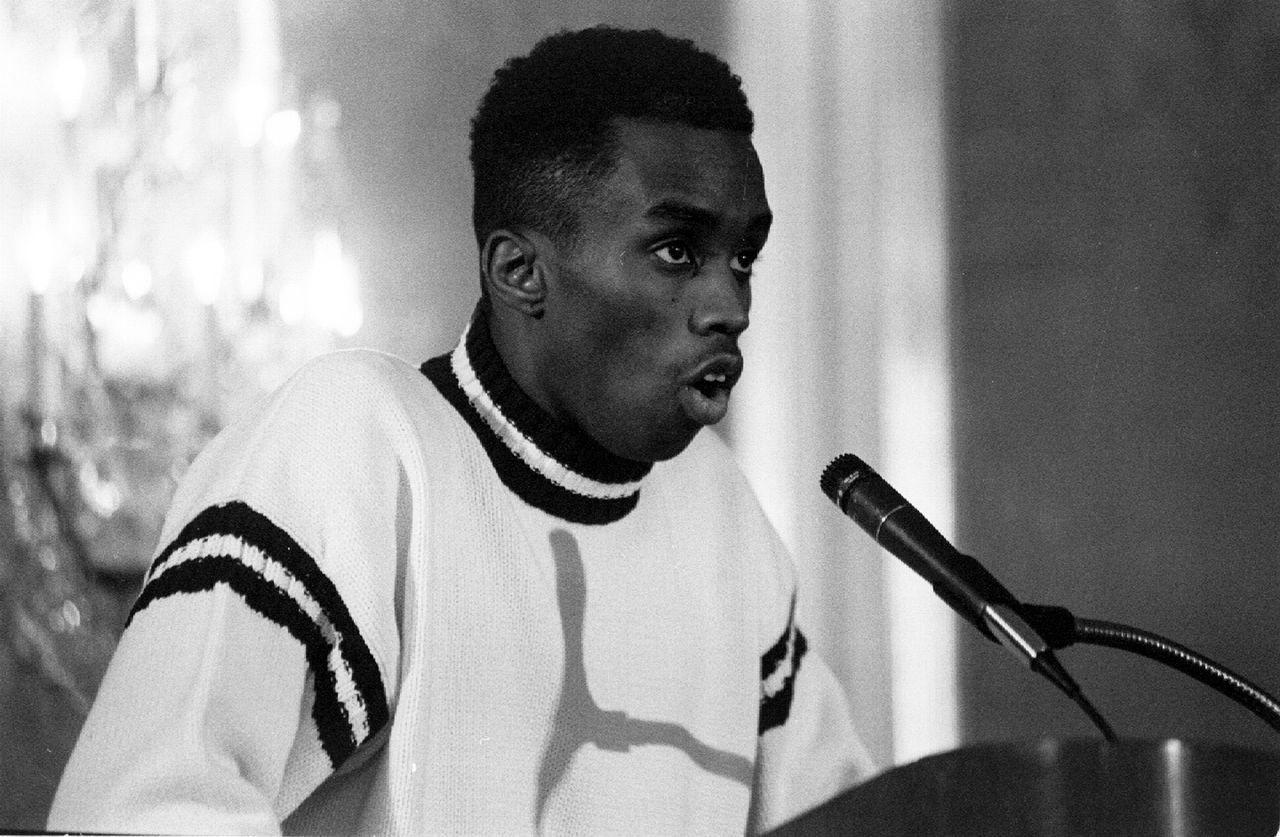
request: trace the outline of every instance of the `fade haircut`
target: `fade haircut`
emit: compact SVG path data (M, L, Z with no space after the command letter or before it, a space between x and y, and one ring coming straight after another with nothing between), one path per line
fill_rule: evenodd
M474 180L473 226L480 247L492 231L503 228L531 228L568 247L576 242L580 209L589 204L595 184L612 172L617 160L617 138L611 120L621 117L751 134L754 120L738 78L723 61L684 39L674 38L656 30L633 31L601 26L579 31L563 31L541 40L527 56L511 59L496 72L471 124L471 158Z

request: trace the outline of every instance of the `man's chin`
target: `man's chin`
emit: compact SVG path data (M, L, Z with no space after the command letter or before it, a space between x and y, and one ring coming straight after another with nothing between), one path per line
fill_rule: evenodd
M686 449L702 427L696 427L680 439L657 448L650 457L648 457L643 461L658 462L665 461L674 458Z
M652 434L638 441L633 437L623 440L596 440L604 447L615 455L635 461L654 463L668 460L677 456L686 449L703 426L692 423L683 423L678 429L659 434Z

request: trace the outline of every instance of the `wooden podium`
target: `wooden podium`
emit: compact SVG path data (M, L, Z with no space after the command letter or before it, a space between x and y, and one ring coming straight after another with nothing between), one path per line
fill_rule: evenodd
M775 837L823 835L858 837L1003 837L1276 837L1280 829L1280 752L1223 745L1167 741L1047 740L1036 742L969 746L889 770L771 833Z

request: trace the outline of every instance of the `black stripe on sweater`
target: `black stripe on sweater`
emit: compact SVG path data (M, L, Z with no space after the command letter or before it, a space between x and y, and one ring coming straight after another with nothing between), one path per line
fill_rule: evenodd
M795 679L808 646L805 636L794 624L793 620L789 619L787 626L778 641L761 656L761 699L758 729L760 735L787 722L794 696ZM765 693L764 684L789 658L791 662L790 671L779 690L771 694Z
M315 699L312 713L323 749L336 769L365 738L359 737L337 692L337 682L328 660L336 645L357 689L355 697L363 705L371 738L390 718L380 670L335 587L311 558L290 536L264 516L240 501L205 509L191 521L153 563L150 581L145 585L130 614L129 621L153 602L176 594L204 592L222 583L237 593L251 609L285 629L303 645L314 682ZM334 630L331 637L284 591L234 555L214 554L193 558L160 572L179 548L210 535L226 535L260 550L264 555L280 564L302 583Z
M492 340L489 324L488 306L482 304L477 307L466 336L464 351L468 362L478 381L494 405L517 431L535 443L542 452L571 471L600 483L619 484L640 481L650 472L653 464L620 457L610 452L584 433L559 421L541 408L515 381Z
M568 521L589 524L607 524L622 519L638 504L638 493L619 498L595 498L577 494L551 481L522 461L502 440L487 423L462 389L453 372L449 355L441 355L422 364L421 370L472 429L504 485L526 503Z

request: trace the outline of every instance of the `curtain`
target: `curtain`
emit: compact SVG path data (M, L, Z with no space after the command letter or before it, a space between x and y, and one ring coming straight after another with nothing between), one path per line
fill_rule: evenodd
M874 466L947 534L953 517L948 346L941 9L935 0L823 0L777 4L762 0L740 0L730 5L730 63L742 77L757 119L756 140L776 221L756 274L751 329L743 340L748 366L732 411L731 444L796 560L801 580L801 614L814 645L830 663L849 694L854 717L871 752L885 766L957 746L954 619L923 582L882 551L819 492L818 475L835 454L852 451Z

